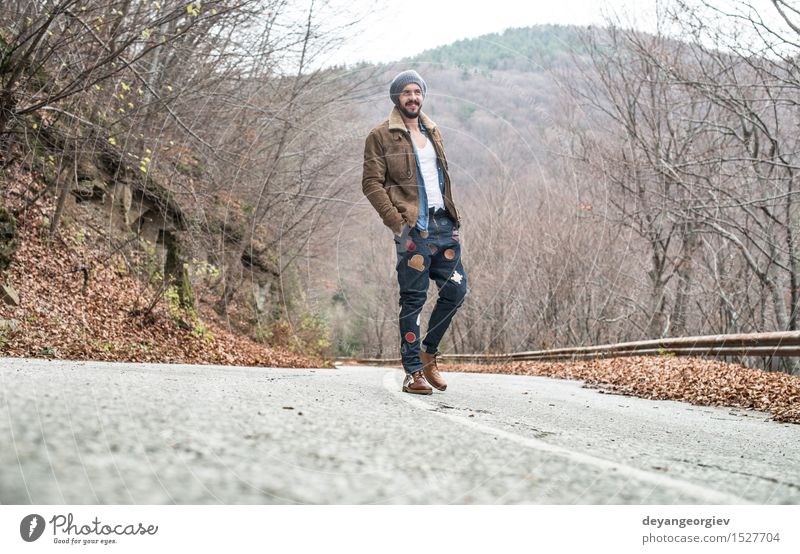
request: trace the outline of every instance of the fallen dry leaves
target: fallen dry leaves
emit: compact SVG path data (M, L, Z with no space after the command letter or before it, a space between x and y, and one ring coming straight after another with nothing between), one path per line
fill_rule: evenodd
M12 265L3 276L20 294L20 306L11 306L0 302L0 320L15 320L17 329L0 333L0 356L136 362L239 365L271 367L318 367L332 365L269 347L233 333L206 317L203 322L207 333L194 333L171 319L162 301L147 318L130 314L153 297L154 292L129 274L121 261L88 244L67 244L71 241L54 240L49 248L40 237L45 222L40 213L18 223L19 247ZM62 236L70 237L70 230L62 231Z
M495 365L463 364L451 365L453 371L543 376L584 381L588 384L616 393L651 399L683 401L698 405L738 407L771 413L776 421L800 424L800 377L778 372L768 372L710 359L662 356L638 356L567 362L515 362Z

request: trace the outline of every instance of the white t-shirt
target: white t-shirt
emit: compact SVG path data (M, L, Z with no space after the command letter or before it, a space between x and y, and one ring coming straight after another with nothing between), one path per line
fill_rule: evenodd
M428 208L444 208L444 204L439 182L439 176L437 166L437 159L435 150L430 139L426 137L427 139L425 147L418 150L419 161L428 201Z

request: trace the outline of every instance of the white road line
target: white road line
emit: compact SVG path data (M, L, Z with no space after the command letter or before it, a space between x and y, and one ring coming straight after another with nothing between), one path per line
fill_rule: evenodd
M751 502L740 497L640 469L555 445L536 439L522 436L486 425L456 414L438 411L436 406L429 404L410 394L401 392L401 385L395 378L398 370L390 370L384 374L383 385L386 390L412 406L445 418L464 426L493 436L502 438L525 447L559 456L576 463L592 466L601 469L614 471L619 475L678 491L684 494L698 499L708 504L751 504Z

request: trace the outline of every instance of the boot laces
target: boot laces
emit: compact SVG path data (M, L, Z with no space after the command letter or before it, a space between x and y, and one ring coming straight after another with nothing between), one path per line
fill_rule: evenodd
M430 370L433 376L437 377L439 376L438 363L437 363L440 352L435 352L437 353L432 354L433 358L430 363Z

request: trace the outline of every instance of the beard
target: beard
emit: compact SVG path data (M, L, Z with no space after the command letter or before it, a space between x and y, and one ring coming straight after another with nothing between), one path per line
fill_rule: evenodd
M419 114L421 109L421 104L416 104L417 109L415 112L411 112L406 109L405 106L398 106L402 114L407 118L412 119L417 118Z

